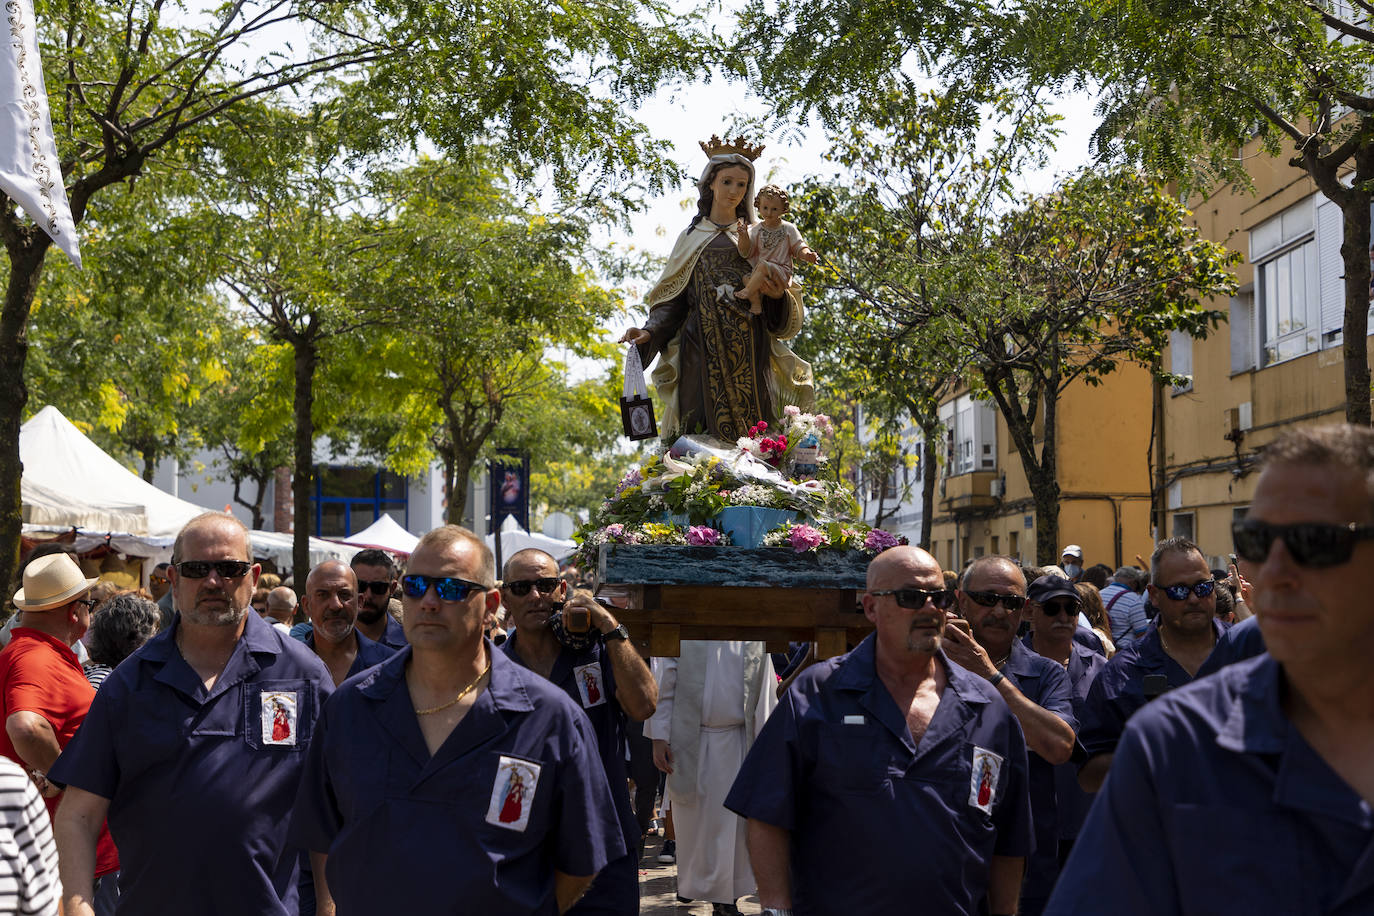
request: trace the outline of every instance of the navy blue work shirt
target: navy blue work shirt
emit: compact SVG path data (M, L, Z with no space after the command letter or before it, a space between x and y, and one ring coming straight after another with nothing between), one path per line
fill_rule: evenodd
M385 615L386 626L381 638L378 642L397 651L408 644L402 624L388 613Z
M1148 675L1164 675L1169 690L1184 686L1194 679L1181 665L1165 652L1156 622L1152 622L1143 637L1117 652L1095 678L1091 686L1081 715L1078 742L1086 758L1113 752L1129 718L1147 702L1144 692L1144 678ZM1214 633L1219 641L1226 628L1213 618Z
M550 916L557 913L553 871L590 876L627 851L588 719L560 689L518 665L486 641L491 667L490 684L432 757L427 749L406 684L405 671L412 651L409 645L381 664L341 684L322 714L309 753L290 829L291 841L304 849L328 853L326 876L340 916L374 916L379 913L480 913L486 916Z
M1057 916L1110 912L1115 916L1199 916L1223 913L1259 913L1289 916L1353 916L1374 913L1374 810L1322 760L1284 716L1279 700L1285 689L1280 665L1266 655L1236 664L1158 700L1132 719L1114 757L1111 770L1045 912Z
M175 913L295 916L297 856L284 852L287 827L309 746L323 702L334 688L328 670L315 654L249 611L242 636L211 691L176 649L175 637L181 617L129 657L103 683L82 726L49 773L54 780L109 799L108 823L121 857L119 915Z
M1055 767L1034 751L1027 750L1030 805L1035 837L1035 851L1028 859L1021 895L1028 900L1042 900L1047 897L1058 875L1058 824ZM1070 677L1064 666L1027 648L1015 640L1002 673L1033 703L1055 714L1076 731L1078 726L1072 704ZM1092 651L1075 643L1075 648L1093 655Z
M1228 665L1256 656L1267 651L1259 625L1258 617L1252 616L1234 625L1219 638L1212 652L1200 667L1197 674L1199 678L1213 673Z
M599 755L608 780L627 850L626 861L618 861L599 872L591 887L569 912L631 914L639 912L639 878L635 854L641 834L630 798L627 780L625 728L627 717L617 699L613 668L609 654L600 640L594 640L584 651L563 648L552 669L549 681L563 690L587 715L597 739ZM517 651L518 634L514 632L500 648L516 663L527 668Z
M1081 645L1105 657L1106 652L1105 647L1100 637L1092 629L1078 625L1075 630L1072 638L1074 643ZM1026 638L1030 638L1028 633Z
M923 912L975 915L985 903L992 856L1028 856L1033 846L1024 734L994 686L940 656L948 681L920 745L914 744L905 717L875 672L875 636L869 635L850 653L813 665L797 677L765 724L747 756L724 805L737 813L790 831L793 908L797 914L904 913L918 902Z
M357 641L357 654L347 673L348 679L384 661L396 652L395 648L373 641L355 629L353 633ZM314 652L315 644L313 630L305 637L305 644Z

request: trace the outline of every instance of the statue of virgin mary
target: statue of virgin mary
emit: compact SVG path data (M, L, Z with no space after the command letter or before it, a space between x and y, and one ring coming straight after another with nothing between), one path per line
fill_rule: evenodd
M754 161L764 147L749 147L738 139L726 144L715 137L701 144L709 159L698 183L698 212L676 242L663 273L647 297L649 316L643 328L631 328L621 340L637 344L644 366L656 355L659 359L650 376L663 406L660 428L668 441L682 434L705 434L732 444L760 420L768 422L772 430L783 407L792 404L809 411L814 403L812 368L784 343L800 331L804 312L796 285L775 296L764 295L762 314L750 315L748 301L734 297L752 267L737 249L739 232L754 222Z

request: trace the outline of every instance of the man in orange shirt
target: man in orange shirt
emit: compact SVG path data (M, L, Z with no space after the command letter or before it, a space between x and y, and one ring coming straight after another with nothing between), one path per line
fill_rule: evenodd
M12 640L0 653L0 714L5 726L0 738L0 753L28 771L45 799L50 817L55 813L62 790L45 778L48 770L84 720L95 693L71 647L88 630L92 602L87 596L98 580L86 578L69 553L55 553L33 560L24 571L23 586L14 596L14 605L23 613L22 626L15 627ZM101 829L97 858L98 898L108 897L112 908L119 865L117 853L106 829Z

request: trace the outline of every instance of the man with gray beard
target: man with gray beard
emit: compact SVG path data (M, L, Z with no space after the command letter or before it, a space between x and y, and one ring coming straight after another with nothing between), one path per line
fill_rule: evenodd
M253 562L246 528L229 514L207 513L190 521L175 540L170 578L178 614L171 625L130 656L103 683L82 726L47 775L51 781L68 787L55 821L67 916L90 915L95 838L105 816L122 858L120 916L175 913L296 916L297 856L283 853L287 824L316 718L334 683L323 663L303 645L282 634L248 609L261 568Z

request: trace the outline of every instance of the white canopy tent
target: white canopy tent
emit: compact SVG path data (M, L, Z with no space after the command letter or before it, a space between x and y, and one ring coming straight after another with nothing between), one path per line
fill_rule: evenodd
M97 446L50 404L21 426L20 455L23 466L21 489L26 534L80 529L74 547L85 552L109 540L109 545L123 554L160 562L169 559L174 538L186 522L208 509L172 495L143 480ZM290 566L292 555L292 535L254 530L251 537L255 558L270 558L282 566ZM310 538L311 565L330 559L350 559L358 548Z
M360 548L376 548L408 556L414 549L419 539L404 528L389 515L384 514L371 525L362 531L343 539L341 543Z
M542 534L529 532L520 527L513 517L508 516L501 528L501 557L503 562L520 550L531 548L543 550L559 560L574 552L577 546L575 541L552 538ZM495 535L488 534L485 539L486 545L495 552Z

